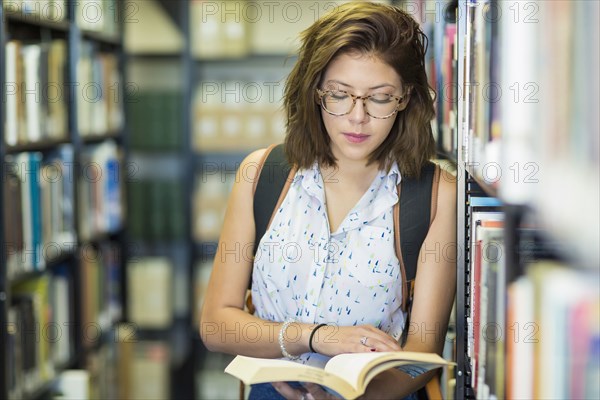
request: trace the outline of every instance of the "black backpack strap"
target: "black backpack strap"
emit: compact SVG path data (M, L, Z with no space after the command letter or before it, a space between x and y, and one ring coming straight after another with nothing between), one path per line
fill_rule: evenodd
M267 149L268 154L259 168L259 176L255 187L253 208L254 212L255 230L255 237L253 254L255 255L258 249L258 245L267 228L291 170L291 166L285 155L283 144L278 144Z
M432 163L428 163L422 170L419 179L413 178L402 178L401 184L400 205L400 236L402 257L405 265L405 270L407 281L413 281L416 275L418 256L423 242L428 232L431 220L431 204L434 176L436 166Z
M404 286L403 290L402 307L407 313L407 318L401 338L401 347L405 345L407 339L415 280L417 269L419 253L435 214L435 207L437 203L437 182L439 178L439 167L430 161L422 168L420 178L403 178L398 188L400 198L398 206L394 208L394 219L397 233L396 244L396 251L400 262ZM398 253L398 244L401 248Z

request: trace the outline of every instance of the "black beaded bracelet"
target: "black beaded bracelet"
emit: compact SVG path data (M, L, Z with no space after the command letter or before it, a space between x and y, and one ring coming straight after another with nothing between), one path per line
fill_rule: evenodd
M318 325L311 331L311 333L309 337L309 348L311 352L316 353L312 345L313 338L315 334L318 329L324 326L329 326L325 323L322 323Z

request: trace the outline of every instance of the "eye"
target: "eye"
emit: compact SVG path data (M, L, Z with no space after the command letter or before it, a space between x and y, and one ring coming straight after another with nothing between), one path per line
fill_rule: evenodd
M340 91L331 91L327 92L327 94L328 97L334 100L343 100L348 98L349 97L347 93Z
M377 104L386 104L396 100L391 96L391 95L383 93L377 93L375 94L374 94L369 97L369 101L370 101Z

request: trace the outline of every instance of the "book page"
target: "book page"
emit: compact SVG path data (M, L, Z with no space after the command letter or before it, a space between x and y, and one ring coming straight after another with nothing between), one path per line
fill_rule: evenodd
M418 375L418 372L425 372L430 369L448 364L450 363L439 356L440 355L429 353L407 352L376 352L372 353L356 353L342 354L334 357L329 361L325 367L325 371L330 371L350 382L356 382L356 388L362 392L368 383L373 377L387 369L394 367L401 366L400 370L407 373L413 377Z
M252 384L281 381L287 382L294 381L309 382L329 387L337 392L345 398L354 398L361 394L356 392L352 385L346 382L344 375L331 373L322 369L293 362L279 359L264 359L241 356L237 356L227 367L224 371L243 381L245 385Z

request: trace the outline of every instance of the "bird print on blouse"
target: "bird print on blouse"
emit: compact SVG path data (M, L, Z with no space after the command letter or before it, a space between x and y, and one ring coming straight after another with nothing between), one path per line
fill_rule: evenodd
M380 170L368 189L334 232L330 232L322 175L316 162L311 168L299 170L294 177L287 194L259 244L253 267L252 297L257 316L265 320L280 321L290 318L307 323L327 323L341 326L370 324L399 339L406 318L401 309L402 286L400 269L394 246L394 228L392 208L398 201L397 186L402 178L395 162L388 172ZM308 353L301 357L300 362L319 365L325 361L323 356Z

